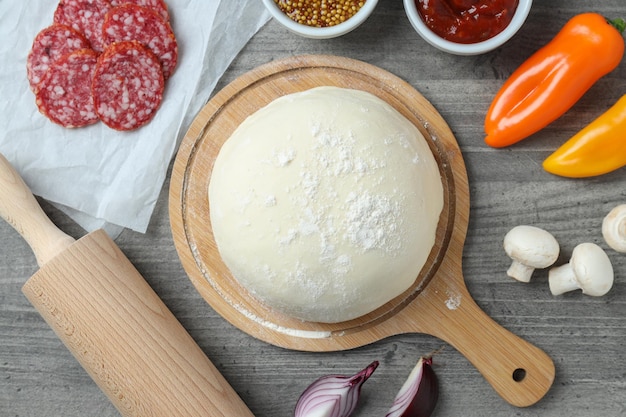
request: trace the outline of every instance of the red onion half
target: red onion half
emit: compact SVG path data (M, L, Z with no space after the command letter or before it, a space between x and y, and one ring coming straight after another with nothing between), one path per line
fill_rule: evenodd
M432 368L432 357L421 357L396 396L392 405L385 417L429 417L432 413L437 403L439 390L438 380Z
M362 384L370 377L379 364L379 361L374 361L364 369L353 376L333 375L324 376L312 383L301 395L296 405L294 417L348 417L355 409L359 398Z

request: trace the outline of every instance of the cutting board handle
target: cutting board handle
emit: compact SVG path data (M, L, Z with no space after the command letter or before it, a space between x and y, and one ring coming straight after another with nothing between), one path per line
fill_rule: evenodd
M38 265L42 266L74 243L74 239L60 230L54 225L43 211L27 185L6 158L0 153L0 216L10 224L26 241L34 252Z
M421 317L420 322L414 324L415 330L435 336L451 344L473 364L504 400L517 407L531 406L543 398L553 383L555 376L555 365L549 356L542 350L509 331L497 323L482 310L473 299L465 286L459 270L448 275L440 269L440 275L434 278L424 290L428 297L420 295L416 301L401 313L407 317Z

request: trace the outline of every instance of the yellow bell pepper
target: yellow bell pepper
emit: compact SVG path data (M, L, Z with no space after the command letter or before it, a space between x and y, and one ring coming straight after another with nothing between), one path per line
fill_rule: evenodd
M547 172L564 177L579 178L595 176L605 174L626 166L626 95L624 95L609 109L567 141L543 162L543 167Z

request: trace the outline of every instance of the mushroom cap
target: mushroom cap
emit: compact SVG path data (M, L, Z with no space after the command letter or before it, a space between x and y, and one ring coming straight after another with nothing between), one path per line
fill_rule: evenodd
M516 261L533 268L545 268L551 265L557 260L560 249L559 244L552 234L543 229L534 226L526 225L520 225L513 228L505 235L504 242L504 248L507 255Z
M602 234L607 244L613 249L618 252L626 253L626 203L615 207L607 214L603 220L602 227Z
M601 296L607 293L611 289L614 279L614 271L610 260L607 254L601 247L594 243L587 242L580 244L574 248L570 262L574 272L575 278L581 288L583 293L592 296Z

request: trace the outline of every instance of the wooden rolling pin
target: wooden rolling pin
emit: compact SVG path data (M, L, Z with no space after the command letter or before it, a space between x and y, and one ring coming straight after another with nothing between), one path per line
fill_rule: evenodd
M0 216L13 226L28 243L35 254L40 270L27 281L23 288L25 295L123 416L204 417L253 417L252 413L166 306L107 234L101 230L91 233L76 241L61 231L49 220L24 182L4 156L0 154Z

